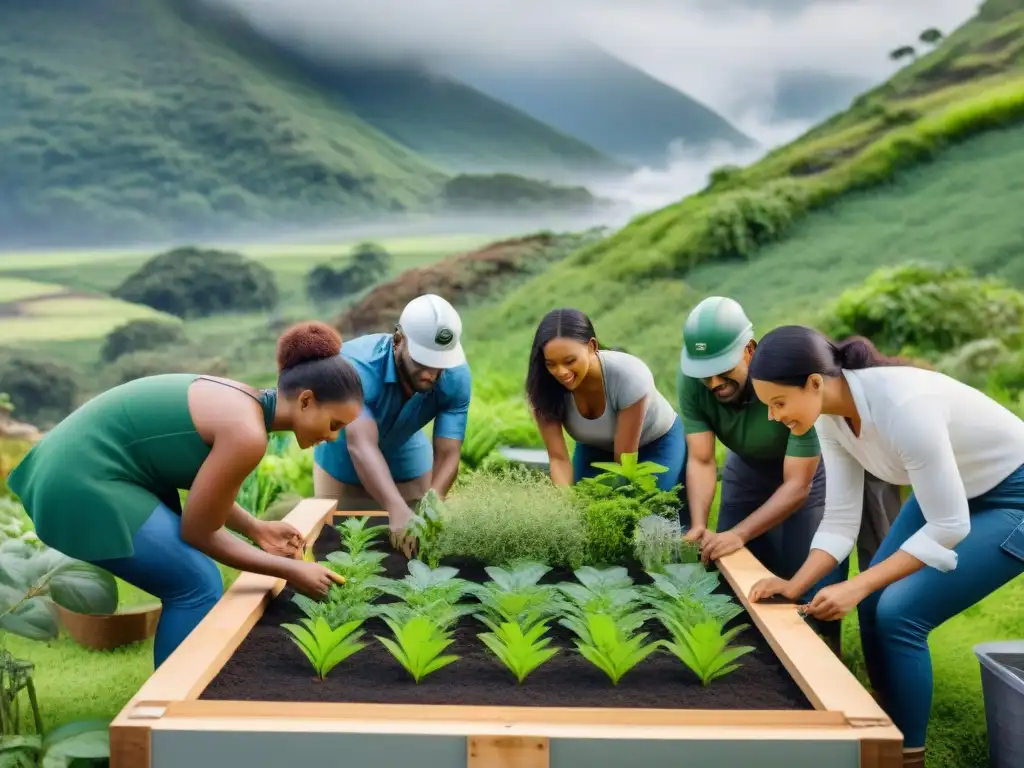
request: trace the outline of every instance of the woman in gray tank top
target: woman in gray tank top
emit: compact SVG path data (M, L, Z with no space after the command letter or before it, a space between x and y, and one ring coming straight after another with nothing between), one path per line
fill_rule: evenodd
M667 491L680 482L686 459L686 442L681 420L669 402L657 389L650 369L642 360L628 353L600 348L590 319L580 311L566 308L553 310L540 322L533 341L526 385L526 392L548 452L552 482L566 486L599 472L591 465L595 462L619 461L623 453L639 453L639 461L651 461L666 467L668 471L657 476L659 488ZM570 460L563 429L575 440L576 448Z

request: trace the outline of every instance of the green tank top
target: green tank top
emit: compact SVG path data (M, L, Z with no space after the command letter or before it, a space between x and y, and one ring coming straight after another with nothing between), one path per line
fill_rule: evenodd
M188 390L192 383L203 376L196 374L166 374L137 379L113 388L86 402L47 433L25 456L8 477L8 488L18 495L42 542L73 558L90 561L127 557L133 553L132 538L161 502L180 515L179 489L188 490L211 449L196 431L188 406ZM257 399L263 411L265 426L269 433L277 401L276 390L263 390Z

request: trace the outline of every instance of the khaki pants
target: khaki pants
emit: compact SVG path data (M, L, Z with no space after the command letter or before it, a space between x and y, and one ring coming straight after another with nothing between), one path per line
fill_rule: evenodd
M331 476L318 465L314 463L314 497L325 498L337 499L337 511L379 511L383 509L383 505L375 499L360 485L354 485L341 482ZM428 472L423 475L408 481L396 483L399 492L408 505L415 511L415 507L430 488L432 473Z

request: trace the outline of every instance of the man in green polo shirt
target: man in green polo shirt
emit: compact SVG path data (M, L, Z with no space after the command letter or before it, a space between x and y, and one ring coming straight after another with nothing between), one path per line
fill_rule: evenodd
M747 369L756 345L752 323L736 301L723 297L709 297L693 308L683 327L684 342L677 381L677 393L687 441L686 490L691 524L686 539L699 542L705 563L747 547L770 572L785 579L791 578L805 561L824 510L826 468L820 458L820 446L814 428L797 437L783 424L769 419L768 408L754 395ZM881 531L876 531L878 514L872 514L859 555L873 554L899 509L899 490L874 479L866 488L867 507L888 506ZM729 449L723 471L717 533L707 530L707 519L717 486L716 437ZM847 578L848 559L799 599L808 600L821 587ZM825 631L838 629L839 622L824 622Z

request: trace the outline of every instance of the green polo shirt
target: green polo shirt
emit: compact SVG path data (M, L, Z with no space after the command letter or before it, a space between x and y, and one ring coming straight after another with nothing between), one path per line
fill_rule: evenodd
M730 450L743 458L765 461L782 460L787 456L804 458L820 456L820 444L813 426L805 435L796 436L781 422L769 420L768 407L754 396L745 406L739 407L720 403L714 394L698 379L685 376L680 370L677 374L677 394L682 418L687 435L711 431Z

